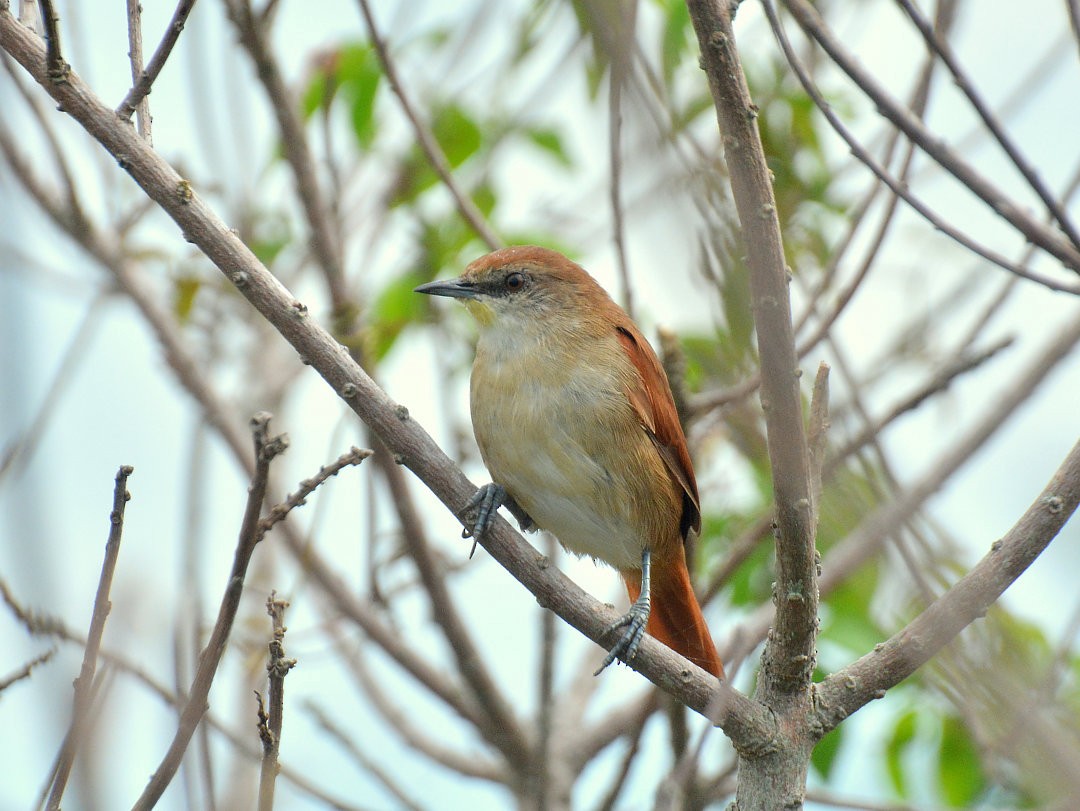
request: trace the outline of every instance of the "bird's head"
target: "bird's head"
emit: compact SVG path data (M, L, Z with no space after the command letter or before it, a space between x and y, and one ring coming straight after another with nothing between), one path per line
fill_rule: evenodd
M495 251L472 262L461 276L455 279L431 282L415 288L415 292L459 298L483 326L524 327L550 320L598 313L613 305L606 293L581 267L557 252L536 246L516 246Z

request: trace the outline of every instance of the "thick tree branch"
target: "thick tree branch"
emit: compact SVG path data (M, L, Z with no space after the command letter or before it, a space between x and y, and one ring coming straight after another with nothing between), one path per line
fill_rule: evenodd
M219 219L186 180L139 138L74 75L63 85L48 81L42 44L9 13L0 11L0 46L17 60L41 86L118 161L137 183L181 228L186 238L201 249L247 299L378 435L400 463L406 465L452 510L460 509L476 489L425 432L379 388L328 332L308 318L308 310L264 267L231 229ZM617 613L584 593L500 519L481 542L492 556L535 595L539 601L598 644ZM647 637L635 660L635 669L694 710L704 712L721 691L714 680L657 641ZM726 687L714 719L734 740L750 744L775 737L775 724L768 710Z
M716 0L691 0L687 1L713 97L745 244L762 378L761 398L766 420L769 456L772 467L777 527L777 573L774 597L777 607L775 627L763 659L762 695L799 693L807 689L815 662L817 597L812 500L807 442L803 425L798 364L795 349L786 266L770 176L756 124L756 110L750 98L736 48L728 4Z
M901 631L866 655L825 679L815 690L816 713L822 735L834 728L848 716L912 674L966 627L980 617L1031 564L1056 536L1080 504L1080 445L1078 441L1044 490L1007 534L992 544L990 552L967 574Z

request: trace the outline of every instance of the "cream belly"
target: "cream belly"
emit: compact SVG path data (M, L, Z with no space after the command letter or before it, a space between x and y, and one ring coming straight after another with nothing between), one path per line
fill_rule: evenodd
M474 432L489 473L528 513L538 527L553 533L567 550L604 561L622 571L640 568L642 550L650 543L632 514L635 495L646 484L627 467L627 458L611 459L611 447L626 447L626 442L648 444L649 440L635 420L617 375L583 366L577 359L544 357L538 352L530 352L528 361L523 361L522 335L518 334L513 348L484 357L483 374L472 376L472 415ZM622 443L613 443L612 424L622 425L633 434ZM497 403L498 409L485 406Z

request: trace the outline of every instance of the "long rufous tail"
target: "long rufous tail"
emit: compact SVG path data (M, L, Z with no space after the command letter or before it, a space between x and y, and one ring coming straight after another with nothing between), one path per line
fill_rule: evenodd
M681 554L674 560L654 560L651 570L651 612L646 629L647 633L718 678L725 679L723 667L693 589L685 561ZM640 571L622 572L631 603L640 595Z

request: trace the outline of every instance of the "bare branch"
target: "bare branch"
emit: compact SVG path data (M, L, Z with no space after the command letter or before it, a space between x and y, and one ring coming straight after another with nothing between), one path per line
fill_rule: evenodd
M127 120L137 109L142 109L145 97L149 95L152 87L170 55L197 0L179 0L169 25L162 39L145 69L135 73L135 65L133 61L133 85L115 112L119 116ZM149 111L147 106L147 116Z
M273 811L276 777L280 771L279 755L284 713L284 678L297 663L296 659L286 659L283 642L285 633L284 616L289 603L276 597L276 593L271 593L266 602L267 612L272 620L272 637L269 643L269 659L266 667L269 678L268 696L270 708L268 714L263 713L261 696L259 697L260 717L259 731L263 744L263 756L260 773L258 811Z
M948 69L956 84L968 99L989 131L1044 204L1051 217L1056 220L1064 233L1076 247L1080 248L1080 236L1060 202L1055 198L1028 160L1024 157L1000 124L960 65L947 41L939 36L910 0L896 0L919 31L931 52L937 55Z
M836 132L848 145L854 155L898 196L935 228L984 259L1018 276L1056 291L1080 296L1080 285L1062 283L1013 263L1005 256L982 245L937 215L878 163L851 133L820 94L788 42L771 2L765 2L764 7L790 65L808 94ZM888 117L926 152L928 140L935 149L944 150L938 140L925 131L919 119L890 98L893 114ZM1080 266L1080 254L1064 243L1043 224L1017 212L1016 216L1046 238L1041 242L1035 242L1071 268L1074 261ZM973 175L987 196L998 202L994 210L1003 216L1019 211L986 181L961 162L964 171L957 177L962 181ZM786 3L790 11L794 5L805 12L805 16L795 15L801 24L817 14L806 10L799 0ZM812 31L827 31L820 23ZM913 136L910 129L916 129L923 137ZM1028 239L1029 234L1010 220ZM909 124L906 129L897 119Z
M272 57L267 39L270 22L269 14L256 15L250 0L230 0L225 4L229 16L236 28L242 44L255 63L256 73L266 92L275 116L282 141L282 148L296 183L296 190L308 224L312 252L330 288L334 305L347 300L342 253L338 232L334 227L328 204L319 186L315 162L297 110L297 106L282 77L279 63Z
M52 648L31 660L20 669L0 679L0 693L22 680L28 678L36 667L49 661L56 654L56 648Z
M376 454L375 462L386 479L402 525L404 543L415 564L431 604L432 616L442 630L464 680L484 714L477 729L523 774L527 774L532 764L534 741L527 735L511 703L495 681L492 673L486 668L472 635L449 591L445 578L432 554L422 522L408 493L407 485L400 469L386 452Z
M872 76L857 63L825 24L815 9L805 0L785 0L785 5L805 32L820 44L832 59L874 103L880 112L900 129L927 154L1031 242L1059 260L1067 268L1080 273L1080 248L1063 240L1059 234L1034 218L1012 201L988 179L979 173L927 129L920 120L888 94Z
M405 790L393 776L368 756L356 743L351 730L344 729L323 709L308 701L305 706L322 729L345 750L393 796L401 808L411 811L422 811L422 807L410 798Z
M810 410L808 433L808 447L810 458L811 489L813 509L813 522L816 527L821 498L823 469L828 441L829 417L829 366L823 362L819 365L814 384Z
M1080 504L1080 445L1078 441L1044 490L1007 534L992 544L990 552L948 591L935 601L904 629L863 657L825 679L815 690L816 713L822 736L845 718L913 673L972 622L985 614L987 610L1049 545Z
M461 216L490 249L494 250L502 246L502 242L494 232L470 196L461 189L454 177L449 163L433 132L416 112L401 80L386 43L378 29L367 0L359 0L360 9L366 23L371 41L389 83L413 129L419 144L429 163L451 195Z
M130 495L126 488L127 479L133 471L132 466L121 466L116 474L109 532L80 674L74 681L74 702L73 717L59 755L55 775L46 805L47 811L58 811L74 761L77 747L81 743L90 707L98 656L105 625L111 606L109 597L122 537L124 514Z
M124 168L238 289L371 428L403 464L412 469L451 510L461 509L476 489L424 431L386 395L325 330L307 318L307 308L259 263L248 247L214 214L193 187L125 125L73 74L63 86L49 83L41 46L10 14L0 11L0 46L14 57ZM617 615L613 609L601 605L551 566L500 518L481 542L495 559L550 608L598 644ZM647 636L634 661L634 668L693 709L703 712L717 688L715 681L663 645ZM737 741L771 736L775 721L764 708L733 692L715 720ZM334 599L348 604L350 596L327 568L320 573L323 587L335 592ZM298 542L294 553L306 558L311 551Z
M149 811L157 802L177 771L190 740L208 707L207 699L238 610L248 566L258 541L259 518L266 492L271 460L287 448L287 440L283 434L272 438L269 434L270 415L260 411L251 421L256 463L230 575L220 603L218 616L206 647L200 656L197 671L180 717L180 723L168 751L134 806L132 811Z
M311 478L302 480L296 492L287 496L285 501L272 507L260 522L258 530L258 540L262 539L276 524L285 519L292 510L305 504L314 491L330 478L336 476L344 467L358 465L371 456L374 451L353 447L329 465L323 467Z
M786 266L770 178L756 124L756 114L738 56L730 16L730 6L717 0L689 0L688 4L717 113L745 245L762 378L762 404L765 415L777 521L777 580L773 597L778 605L774 633L763 657L762 695L799 693L807 688L813 671L817 622L817 586L808 453L804 428Z
M68 63L64 60L62 55L58 28L59 18L55 10L52 0L40 0L42 15L42 20L45 31L47 71L48 77L54 82L62 82L70 70Z
M140 0L127 0L127 17L128 25L129 57L133 86L137 83L143 72L142 10ZM148 143L152 143L152 121L147 98L144 93L135 108L137 114L138 132Z

